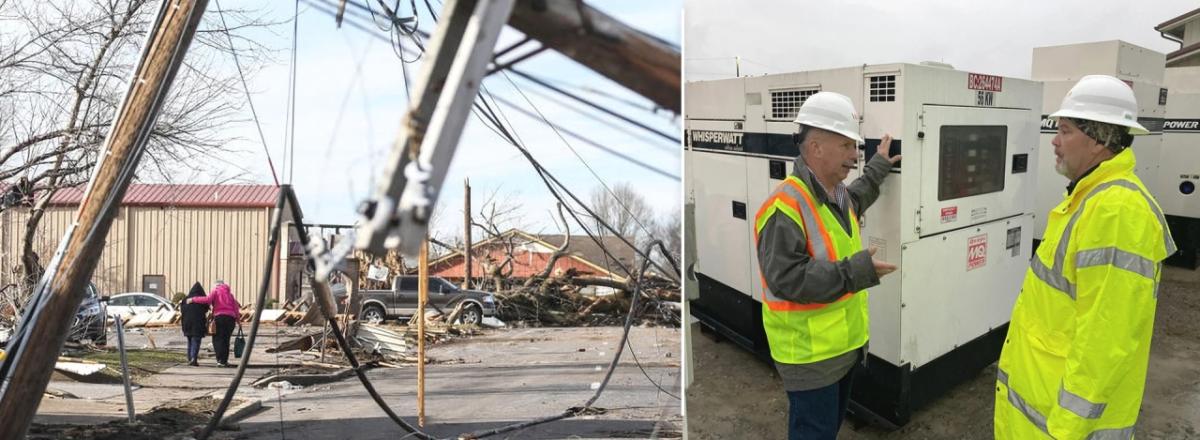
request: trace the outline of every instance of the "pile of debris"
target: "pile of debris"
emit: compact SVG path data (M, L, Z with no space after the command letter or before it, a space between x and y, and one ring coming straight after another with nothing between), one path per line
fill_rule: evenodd
M346 338L360 361L367 362L376 362L383 366L398 364L416 363L418 328L414 319L405 325L374 323L351 320L344 330ZM451 324L461 310L457 308L447 315L433 310L426 314L425 337L426 347L447 342L454 339L478 334L481 330L473 325ZM327 354L330 359L340 359L341 351L331 329L327 328L323 331L316 331L281 343L266 350L269 354L292 351L308 352L314 350ZM427 358L426 363L436 362Z
M133 310L127 315L122 317L124 327L128 328L143 327L160 327L178 325L182 314L176 310L168 310L164 306L155 310L139 313ZM302 320L307 313L301 310L307 309L307 303L295 303L289 302L281 309L264 309L261 318L262 323L273 323L277 325L294 325ZM253 319L254 304L249 304L241 307L240 312L240 321L249 322Z
M632 293L625 290L603 295L581 293L579 286L570 285L549 289L516 289L497 293L497 318L512 325L538 326L619 326L624 324L631 305ZM634 324L641 326L680 326L680 295L678 287L657 287L640 290L641 297L637 309L633 311Z

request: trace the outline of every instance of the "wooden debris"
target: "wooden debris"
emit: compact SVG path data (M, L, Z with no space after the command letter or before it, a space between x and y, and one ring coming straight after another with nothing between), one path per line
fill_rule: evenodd
M316 339L322 335L319 333L315 333L313 334L305 335L282 343L275 347L266 349L266 353L275 353L295 350L306 351L312 348L315 344Z

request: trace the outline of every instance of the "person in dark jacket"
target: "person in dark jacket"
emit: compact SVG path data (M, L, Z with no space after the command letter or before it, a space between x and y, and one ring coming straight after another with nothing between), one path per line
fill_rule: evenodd
M207 333L207 315L210 305L190 302L186 299L207 296L200 282L196 282L191 288L187 297L181 303L180 308L182 316L181 320L183 332L187 338L188 344L188 364L192 366L198 366L198 357L203 338Z
M185 302L195 304L211 304L214 316L215 328L212 342L217 361L217 367L229 367L228 360L230 341L234 328L240 316L240 305L231 292L230 286L219 279L208 296L190 297L185 299Z

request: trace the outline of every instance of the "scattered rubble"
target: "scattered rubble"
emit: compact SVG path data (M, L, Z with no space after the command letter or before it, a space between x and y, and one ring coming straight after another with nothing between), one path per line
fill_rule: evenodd
M578 286L565 286L557 289L518 289L497 294L497 314L499 319L516 325L565 327L572 326L622 326L630 307L631 294L624 290L605 295L590 295L581 293ZM679 293L677 288L643 289L638 309L634 311L634 325L668 326L678 327L680 322Z

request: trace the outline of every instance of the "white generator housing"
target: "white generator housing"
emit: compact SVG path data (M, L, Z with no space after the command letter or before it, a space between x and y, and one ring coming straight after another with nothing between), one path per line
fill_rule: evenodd
M691 309L702 321L765 354L759 301L762 295L753 229L754 213L791 170L799 150L791 138L798 128L792 121L803 100L820 90L847 94L862 113L863 159L873 155L884 133L891 134L904 159L883 184L880 199L864 213L863 245L879 247L876 257L898 265L900 270L883 278L881 285L870 288L871 354L864 378L856 384L853 407L892 425L904 425L911 411L996 360L1032 250L1039 119L1043 94L1040 82L957 71L941 63L869 65L838 69L687 83L685 90L685 198L695 203L696 276L700 292ZM859 160L859 172L852 172L847 181L857 178L866 160Z
M1166 69L1165 82L1169 92L1166 107L1167 117L1163 129L1162 142L1163 160L1161 164L1158 191L1154 194L1167 217L1174 238L1181 252L1167 262L1195 269L1200 261L1200 196L1196 193L1200 188L1200 66L1194 67L1172 67Z
M1084 76L1094 74L1110 75L1122 80L1132 87L1139 106L1138 122L1150 131L1149 135L1135 137L1132 146L1137 162L1135 172L1155 197L1163 193L1159 176L1161 166L1169 161L1162 161L1164 120L1166 116L1167 90L1164 86L1165 60L1164 54L1118 40L1034 48L1031 79L1042 82L1044 86L1040 147L1037 172L1039 183L1035 213L1039 214L1035 228L1035 239L1041 240L1046 227L1046 214L1063 200L1069 180L1056 172L1053 141L1058 125L1047 116L1057 110L1069 90Z

